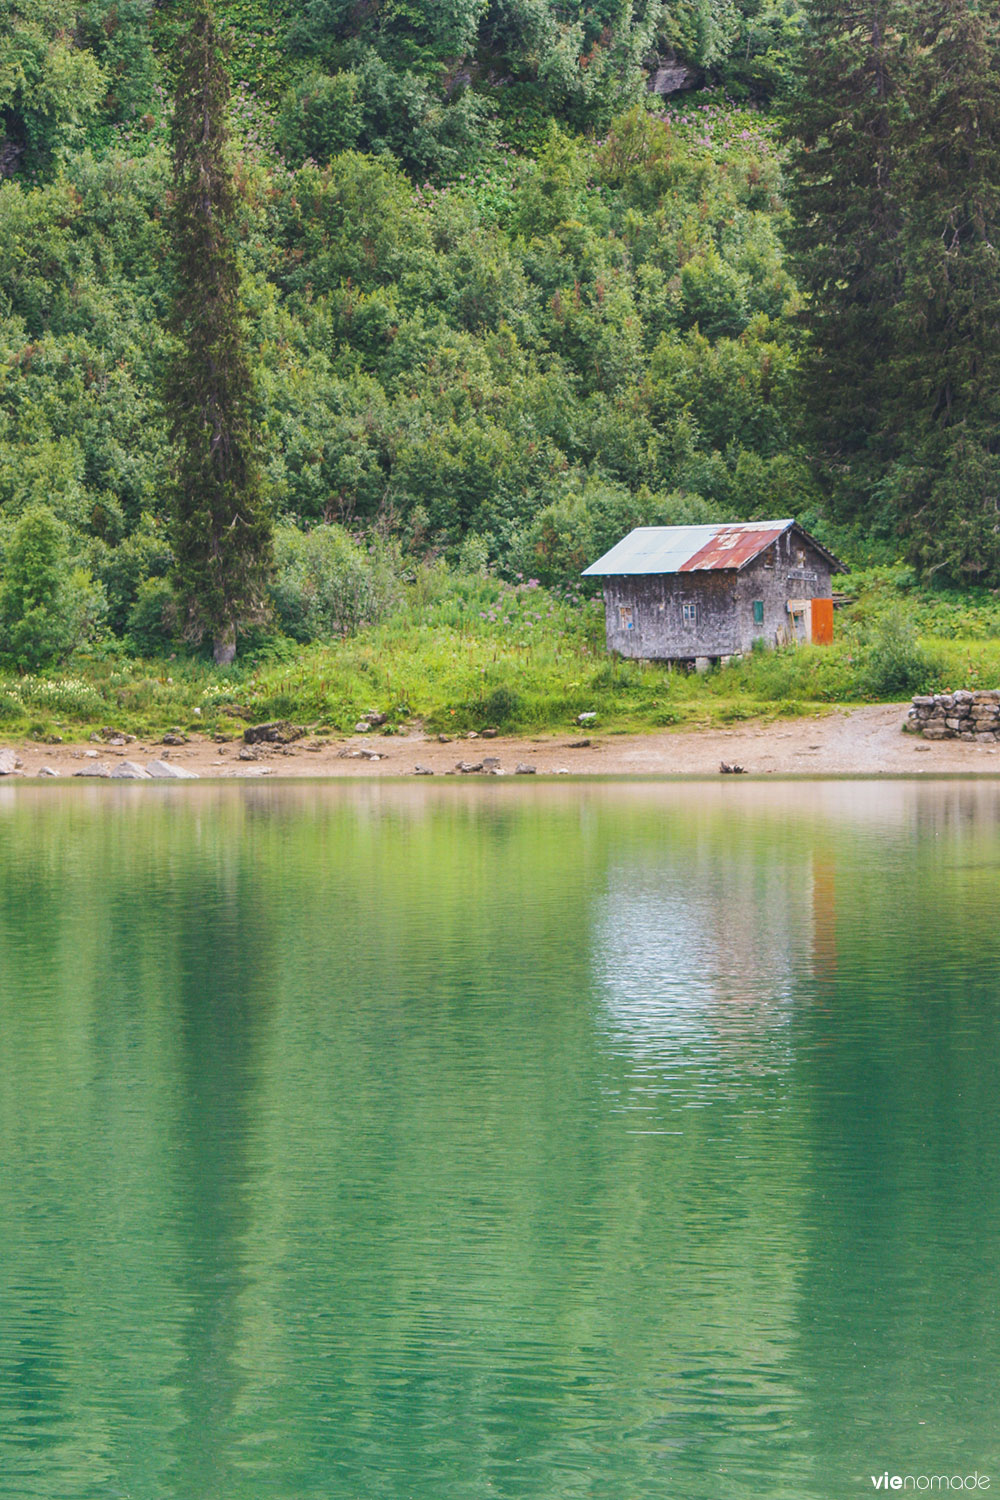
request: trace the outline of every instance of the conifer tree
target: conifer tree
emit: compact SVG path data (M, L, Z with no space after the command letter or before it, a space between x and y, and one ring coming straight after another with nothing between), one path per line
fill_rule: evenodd
M802 401L812 442L832 507L840 519L851 519L869 510L871 492L887 462L882 416L886 400L885 373L895 337L894 312L902 280L900 156L906 108L905 78L908 61L906 25L898 0L817 0L810 9L790 123L793 139L790 192L793 221L789 241L798 282L807 295L802 321L810 334L802 374Z
M808 299L805 320L810 336L803 390L809 425L834 514L895 530L922 571L960 581L1000 582L1000 122L1000 22L994 5L957 0L816 0L793 120L793 258Z
M176 455L176 485L174 527L175 585L184 603L186 634L195 641L209 634L217 663L232 661L240 628L262 617L271 555L271 527L262 496L252 420L252 377L244 345L239 298L239 272L234 239L237 197L227 150L226 111L230 94L222 47L209 0L194 0L189 25L181 44L173 126L174 189L172 227L176 284L173 327L178 343L167 391Z
M954 580L1000 582L1000 22L995 5L970 4L968 0L913 0L912 21L916 53L912 76L911 137L907 150L905 278L898 306L895 360L894 423L900 433L898 458L886 487L913 557L927 574L939 572Z

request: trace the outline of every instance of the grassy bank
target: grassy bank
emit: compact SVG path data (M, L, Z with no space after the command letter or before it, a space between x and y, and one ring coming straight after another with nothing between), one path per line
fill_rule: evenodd
M332 735L347 733L370 708L388 714L387 733L419 722L432 732L492 727L511 732L564 732L584 713L596 713L596 728L622 732L721 723L822 711L827 705L899 700L915 691L1000 684L1000 607L991 595L952 596L917 590L904 570L874 570L851 578L854 602L837 616L837 640L832 647L757 652L703 677L611 658L605 652L601 601L549 591L528 580L509 584L489 576L458 575L441 570L424 572L408 586L400 607L385 621L338 642L303 646L280 636L261 636L233 667L221 671L205 660L179 652L152 660L128 655L116 642L75 657L59 671L0 677L0 733L7 738L79 737L108 724L145 735L171 728L236 736L248 722L286 717Z

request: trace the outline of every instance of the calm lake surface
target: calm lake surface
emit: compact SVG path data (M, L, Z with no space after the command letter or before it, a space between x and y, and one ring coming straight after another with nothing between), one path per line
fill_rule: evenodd
M1000 783L738 783L0 787L0 1496L12 1500L718 1500L833 1500L873 1492L869 1474L988 1474L1000 1489L1000 995Z

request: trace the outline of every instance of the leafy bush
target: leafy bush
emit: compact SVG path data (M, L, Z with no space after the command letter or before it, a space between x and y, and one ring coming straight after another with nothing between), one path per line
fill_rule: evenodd
M285 98L276 126L277 143L291 160L301 161L310 157L321 163L357 144L362 129L362 115L358 97L358 76L350 70L330 75L314 72L294 87Z
M377 156L391 155L420 177L447 177L472 168L495 135L490 102L466 90L446 98L417 74L397 71L370 50L362 55L358 68L331 74L313 71L286 94L276 126L278 144L291 160L300 162L309 157L322 164L353 147Z
M387 616L400 602L399 559L394 550L376 538L366 548L355 542L343 528L329 524L304 533L293 527L279 527L275 534L275 576L271 592L275 614L285 633L303 642L351 634L363 624L371 624Z
M920 644L912 621L900 608L885 613L874 627L867 650L862 676L866 690L875 698L901 698L931 686L938 671L938 665Z
M294 49L301 52L324 52L352 38L375 46L398 65L417 66L431 73L453 58L463 56L475 47L478 26L486 8L486 0L452 0L446 3L359 6L352 0L309 0L295 9L288 36Z
M484 576L488 571L490 552L488 539L474 532L470 532L464 537L459 553L457 564L459 572L474 577Z
M523 710L523 702L521 696L514 690L507 686L500 686L487 693L481 703L481 713L485 726L506 727L517 721Z
M95 571L106 592L108 603L108 625L117 635L129 628L134 605L144 584L149 581L159 584L168 572L172 559L172 552L163 526L158 526L149 514L141 517L136 529L112 547L93 544L93 563Z
M680 272L682 320L685 326L697 325L701 333L710 339L738 336L746 326L748 315L745 279L712 249L686 263Z
M178 634L177 605L173 590L163 578L148 578L139 584L135 601L128 615L127 628L128 637L134 650L141 655L154 655L164 650Z
M76 21L75 7L66 0L57 0L51 4L24 4L5 6L0 31L4 43L0 52L0 97L3 101L5 142L15 143L15 162L22 149L31 168L47 170L80 139L83 129L95 117L109 80L93 54L77 45L73 33Z
M66 658L72 650L93 635L107 605L101 588L84 568L74 567L68 557L68 531L47 507L38 505L26 511L15 528L7 548L2 586L0 590L0 649L19 669L32 669Z

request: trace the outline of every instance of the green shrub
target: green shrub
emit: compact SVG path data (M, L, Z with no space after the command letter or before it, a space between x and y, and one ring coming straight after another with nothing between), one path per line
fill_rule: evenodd
M36 505L25 512L16 526L6 551L3 581L0 591L0 649L19 669L32 669L67 658L74 648L93 636L107 606L103 591L86 570L72 565L68 555L68 531L47 506Z
M485 695L481 704L481 715L485 727L494 726L501 728L511 725L519 719L524 707L521 695L507 686L500 686Z
M473 577L484 577L489 570L490 551L488 539L474 532L470 532L464 537L458 556L457 566L459 573Z
M901 609L887 611L876 623L871 636L862 670L862 680L867 693L876 698L900 698L923 690L932 684L939 666L919 643L913 622Z
M321 164L357 144L362 124L361 108L358 99L358 76L350 71L327 75L317 71L310 74L290 91L283 103L276 127L278 144L291 160L300 161L311 157Z
M436 82L385 61L374 50L362 47L356 51L354 69L327 75L316 69L286 95L278 118L278 143L294 161L310 157L323 164L340 152L354 147L374 156L393 156L417 177L451 177L474 166L496 134L493 100L466 89L446 94Z
M687 328L695 324L707 338L738 337L748 322L748 313L745 278L712 250L687 262L680 272L682 316L681 321Z
M527 531L520 534L514 549L514 561L546 585L578 583L581 572L636 526L693 524L718 519L715 508L695 494L652 494L645 490L633 495L619 484L589 475L582 484L569 483L562 494L539 511Z
M151 656L165 650L177 634L177 607L175 597L169 584L162 578L149 578L139 584L135 601L128 615L127 629L132 648L138 655Z
M129 627L129 619L144 581L149 579L160 580L168 573L172 559L172 552L164 528L149 514L141 516L135 530L113 546L95 549L94 567L108 598L108 625L115 634L123 634Z
M352 634L363 624L372 624L388 616L400 603L399 559L392 547L374 538L366 549L356 542L338 525L323 525L306 534L291 526L278 527L275 534L275 576L271 592L276 617L285 633L302 643Z

